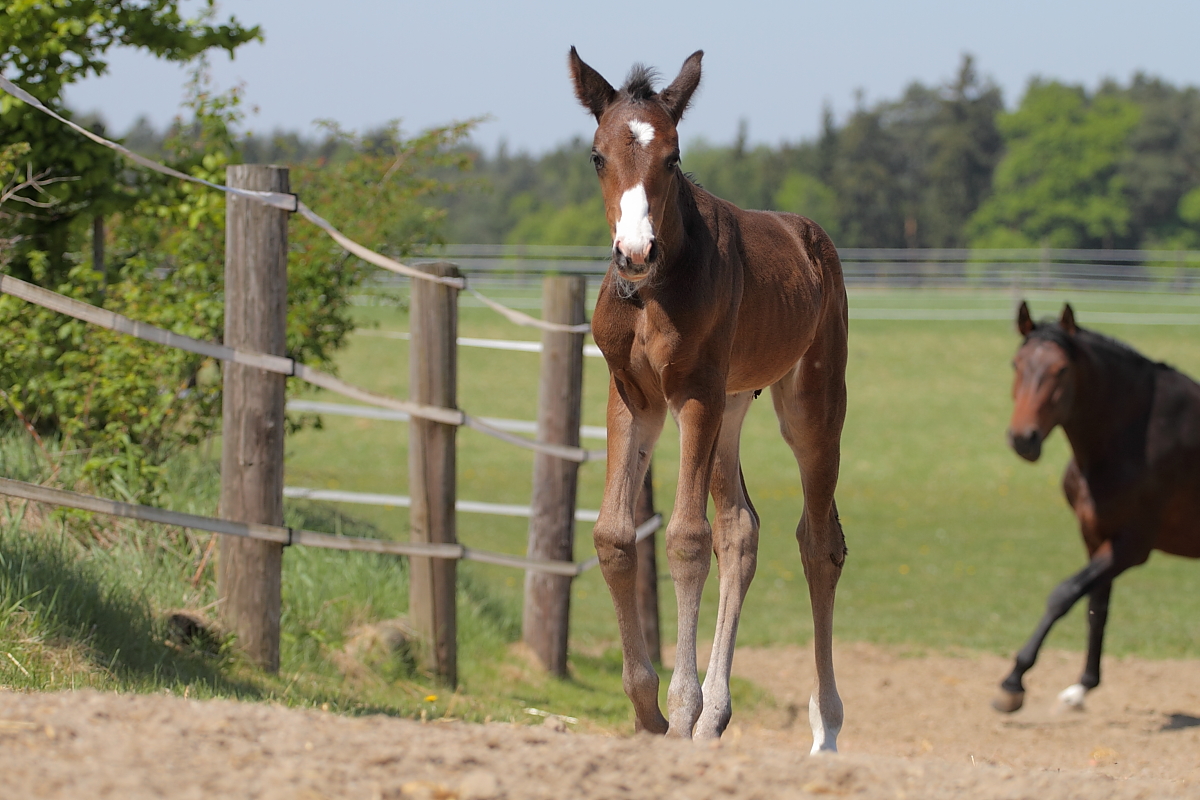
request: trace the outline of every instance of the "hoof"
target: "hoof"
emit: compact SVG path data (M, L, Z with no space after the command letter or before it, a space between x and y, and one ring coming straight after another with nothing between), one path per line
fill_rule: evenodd
M1001 690L1000 694L994 699L991 704L994 709L1003 713L1011 713L1017 711L1022 707L1024 699L1024 692L1010 692L1005 690Z
M668 725L667 721L657 709L654 709L654 715L644 724L640 717L635 715L635 732L640 733L647 733L655 735L664 735L668 733Z
M1061 692L1057 698L1059 708L1074 711L1084 711L1084 700L1087 690L1082 684L1074 684Z

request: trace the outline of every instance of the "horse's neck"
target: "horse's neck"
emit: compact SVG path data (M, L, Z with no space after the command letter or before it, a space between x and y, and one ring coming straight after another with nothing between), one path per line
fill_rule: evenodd
M1090 343L1081 343L1076 363L1078 375L1071 412L1063 427L1080 467L1085 473L1092 469L1103 469L1111 460L1121 460L1129 444L1143 437L1152 399L1152 380L1153 364L1144 359L1121 363Z
M728 214L723 212L728 203L685 178L680 182L677 198L677 224L670 233L674 241L668 251L665 267L668 272L683 270L689 281L698 278L696 271L712 261L710 257L721 250L721 228L729 226L731 220Z

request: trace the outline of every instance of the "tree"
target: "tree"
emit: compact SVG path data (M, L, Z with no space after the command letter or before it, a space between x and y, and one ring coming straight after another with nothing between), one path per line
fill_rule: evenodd
M1161 80L1137 73L1127 89L1110 89L1134 103L1141 109L1140 119L1131 133L1118 170L1130 211L1129 233L1122 245L1174 248L1199 246L1195 233L1197 220L1188 217L1191 206L1184 199L1200 185L1200 91L1195 87L1177 88Z
M136 47L170 61L188 61L216 47L232 54L238 46L261 37L258 27L244 27L232 17L225 23L214 24L216 0L205 0L199 19L189 20L180 15L180 0L8 0L0 11L0 56L9 79L64 116L71 116L61 101L64 87L89 75L103 74L107 67L107 52L114 46ZM129 207L136 196L135 188L119 181L123 166L114 153L80 137L48 116L28 110L24 104L5 94L0 100L0 146L25 142L31 147L27 157L36 170L51 177L78 176L79 180L55 184L50 191L57 202L46 213L24 219L19 227L22 239L9 268L20 277L33 278L32 252L43 253L46 280L62 280L71 266L64 257L84 230L78 222Z
M220 365L188 352L131 339L4 296L0 303L0 421L20 420L27 428L68 438L88 455L84 478L107 494L146 501L165 488L161 468L168 455L214 431L220 420ZM202 185L143 174L141 189L128 208L112 216L112 265L107 283L76 253L70 270L56 275L44 250L29 250L27 263L32 279L53 290L195 338L220 341L224 326L225 195ZM396 123L360 137L332 127L320 157L293 167L292 188L335 225L371 248L404 257L415 245L436 242L443 213L420 201L444 186L429 171L463 164L457 145L472 125L468 122L405 138ZM332 356L352 328L348 303L367 270L314 226L296 217L289 228L287 352L291 357L330 369ZM174 169L216 183L224 182L226 165L239 162L239 94L211 92L201 63L188 91L192 119L179 125L157 146Z
M973 246L1113 247L1130 232L1132 216L1120 168L1132 132L1141 116L1137 105L1109 89L1091 96L1081 87L1034 79L1016 111L1000 115L998 123L1006 144L1006 153L994 171L993 194L970 220L969 229Z
M992 176L1004 145L995 120L1003 108L1000 90L989 80L982 80L975 71L973 57L964 54L956 80L941 91L928 139L930 151L923 178L919 183L921 189L919 242L923 247L961 247L966 245L965 226L968 220L991 192Z

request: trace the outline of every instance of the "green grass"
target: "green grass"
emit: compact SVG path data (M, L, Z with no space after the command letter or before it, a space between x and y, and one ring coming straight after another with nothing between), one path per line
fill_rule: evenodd
M569 680L550 680L511 645L518 637L519 614L491 597L487 586L466 573L458 587L461 687L453 694L416 669L408 653L365 652L346 662L346 645L360 626L401 617L409 605L406 562L377 554L294 548L284 554L281 672L267 676L244 662L228 638L213 649L171 643L165 617L177 608L214 616L215 578L211 560L194 587L192 581L210 536L135 524L8 501L0 519L0 687L45 691L88 687L126 691L165 691L197 698L223 697L325 707L349 713L383 712L402 715L538 722L523 711L527 706L583 718L592 729L626 729L633 718L620 688L620 664L608 653L576 657ZM218 482L215 462L190 452L171 462L172 482L166 505L208 515L215 511ZM285 511L288 525L360 536L383 536L372 524L318 504L296 503ZM0 466L6 476L47 481L52 469L20 433L0 439ZM75 485L69 455L53 480ZM742 696L753 703L761 695L743 686Z
M1058 485L1068 454L1061 432L1054 433L1039 464L1025 464L1003 444L1009 411L1010 362L1018 341L1008 321L942 322L854 321L851 327L848 412L838 501L851 555L838 592L837 633L840 638L943 648L964 647L1011 653L1030 632L1052 587L1083 564L1083 547ZM811 635L811 618L793 534L803 500L794 461L779 437L769 402L754 405L744 428L742 452L747 483L763 521L759 568L740 628L739 641L757 644L803 642ZM1159 656L1200 655L1200 598L1190 591L1198 565L1156 553L1148 565L1121 577L1114 594L1106 651ZM325 431L306 431L289 442L288 484L406 494L405 426L392 423L328 417ZM537 355L460 348L459 405L473 414L533 420L536 413ZM459 497L517 504L529 501L532 456L465 430L459 434ZM339 361L343 377L402 396L407 392L407 343L365 334L356 336ZM1200 375L1200 326L1092 325L1194 375ZM611 605L597 570L574 582L571 632L578 651L593 652L617 640ZM854 292L851 307L1011 308L1014 300L1004 293ZM472 546L518 553L525 549L525 520L460 513L459 539ZM1070 298L1084 326L1091 311L1195 312L1193 298L1081 294ZM462 569L516 615L521 601L521 575L505 568L465 564ZM669 512L678 468L678 435L669 422L655 455L656 503ZM492 313L463 305L460 323L462 336L537 339L536 331L514 328ZM584 423L602 425L607 379L602 360L586 359ZM358 506L344 509L399 537L407 534L405 511ZM580 473L579 506L596 509L603 489L603 465L584 464ZM361 322L385 330L407 330L407 316L395 307L360 307ZM1050 645L1078 649L1085 642L1081 612L1078 608L1052 634ZM1035 314L1056 313L1063 298L1053 292L1031 293ZM714 569L704 599L702 635L710 635L716 602ZM673 591L663 582L664 632L674 638ZM577 529L577 558L592 555L589 525ZM505 296L534 300L537 294L510 289Z
M281 672L267 677L242 662L227 640L216 655L166 644L165 611L210 609L216 598L211 564L191 586L209 536L59 513L8 503L0 523L0 686L42 690L84 686L322 705L343 711L526 720L525 706L584 718L595 728L628 730L632 716L620 687L620 661L612 607L597 569L574 581L570 680L547 679L518 649L523 573L466 561L459 566L460 688L455 696L417 672L405 655L373 657L348 674L337 659L358 626L404 615L408 591L404 561L376 555L292 548L285 552ZM1068 453L1061 432L1053 435L1039 464L1024 464L1005 447L1011 357L1018 341L1008 322L854 321L851 330L848 413L838 502L851 554L838 592L837 637L917 648L1013 651L1031 631L1051 587L1082 564L1084 550L1057 483ZM743 456L747 484L762 517L760 563L740 627L739 642L762 645L803 642L811 636L809 606L793 535L802 500L795 463L779 436L766 399L752 407L744 429ZM288 437L287 484L407 495L407 425L328 416L322 426ZM1200 654L1200 597L1192 590L1199 565L1155 553L1149 564L1120 578L1114 594L1106 651L1160 657ZM459 405L475 415L535 419L537 355L460 348ZM338 358L341 376L378 391L406 397L408 342L369 334L409 328L403 308L364 305L355 311L364 329ZM464 429L458 435L459 497L503 503L528 503L533 455ZM316 530L388 538L408 538L407 512L380 507L288 502L287 524ZM172 460L165 506L208 515L216 509L218 441ZM1200 376L1200 327L1095 326ZM851 307L1004 308L1012 300L1003 294L855 293ZM459 514L459 539L470 546L512 553L525 552L526 519ZM0 438L0 474L46 481L51 466L19 433ZM678 434L669 423L655 457L656 505L669 513L678 469ZM536 331L519 329L463 300L461 334L479 337L537 339ZM607 376L602 360L586 359L584 423L603 426ZM603 464L581 466L579 506L597 509L603 488ZM1085 638L1079 609L1052 634L1051 646L1080 648ZM1125 297L1097 295L1074 300L1083 325L1089 311L1128 309ZM704 597L701 637L711 636L716 604L714 569ZM665 639L674 640L674 595L667 579L661 585ZM76 462L66 455L53 482L71 488L79 478ZM740 708L770 700L739 682L734 697ZM577 528L576 559L592 556L589 524ZM1038 314L1057 309L1057 298L1045 294L1034 306ZM536 301L536 288L490 293ZM1174 311L1168 298L1148 310Z

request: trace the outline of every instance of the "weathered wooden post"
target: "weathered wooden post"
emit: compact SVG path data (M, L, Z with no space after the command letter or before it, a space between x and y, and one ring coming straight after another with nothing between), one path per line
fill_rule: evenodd
M416 403L457 409L456 391L457 361L457 288L414 278L411 291L410 399ZM411 540L415 542L448 543L456 542L456 426L413 417L410 422L409 471ZM410 560L410 621L423 640L421 659L423 668L453 686L457 679L456 624L456 561L412 556ZM424 264L417 268L440 277L460 277L457 266L447 263Z
M282 526L285 376L229 362L224 366L222 463L220 512L223 519ZM287 212L230 194L227 199L224 344L279 356L285 355L287 302ZM218 564L218 586L221 614L237 637L238 646L259 666L274 673L279 667L282 544L222 535ZM288 169L261 165L228 166L227 181L231 187L276 192L289 192Z
M543 332L538 407L538 441L578 447L580 439L583 361L583 334L549 331ZM528 551L531 558L573 561L573 551L578 463L539 453L535 456ZM523 623L523 639L550 673L566 676L571 577L526 571ZM543 319L573 325L585 322L586 279L582 276L547 276L543 282Z
M657 533L652 533L637 544L636 596L643 635L651 660L656 664L661 664L661 641L656 548ZM635 525L640 526L651 519L655 514L653 497L652 466L648 468L635 509Z

